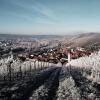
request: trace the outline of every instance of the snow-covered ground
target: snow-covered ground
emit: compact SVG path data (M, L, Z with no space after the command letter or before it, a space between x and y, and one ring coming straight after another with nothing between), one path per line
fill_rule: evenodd
M80 67L91 68L95 70L100 70L99 67L100 69L100 50L99 52L93 53L89 56L78 58L80 59L76 59L69 62L66 66L71 65L71 66Z
M66 63L67 68L69 66L73 66L75 68L80 68L84 69L89 70L91 71L91 75L87 75L86 73L83 74L87 76L87 78L92 79L94 81L100 82L100 51L98 52L92 53L90 56L82 57L81 58L70 61L67 65Z
M62 69L60 73L59 80L59 85L58 89L56 93L57 100L80 100L81 96L80 97L80 92L78 87L76 87L74 79L73 79L71 74L70 71L69 67L64 67L66 66L62 67Z
M48 80L46 80L46 82L35 91L33 93L29 100L34 100L32 99L37 100L54 100L55 98L55 93L59 84L58 82L59 82L58 78L59 80L58 76L59 78L59 73L61 69L62 68L57 68L50 76Z
M31 68L31 70L32 70L41 68L45 67L56 66L55 64L46 62L39 62L34 59L33 60L29 60L22 62L19 60L13 60L13 63L11 65L12 73L19 72L21 70L22 72L29 71L30 69ZM4 58L6 59L1 59L0 62L0 75L2 76L7 75L8 71L8 63L9 59L12 59L10 58ZM22 69L20 69L20 68L21 68ZM30 66L31 66L31 67L30 67Z
M100 50L99 52L93 53L89 56L83 57L82 57L78 59L73 60L68 63L64 66L62 68L59 78L59 82L58 91L56 93L57 100L100 100L100 87L99 89L100 83Z
M29 99L30 100L51 100L100 100L100 51L95 53L94 53L89 56L83 57L70 61L67 65L63 66L62 67L61 63L55 64L43 62L37 62L36 60L35 64L33 60L29 60L24 62L17 61L13 61L12 66L14 72L18 72L20 69L20 65L23 72L26 70L26 71L30 70L30 63L32 68L33 69L37 69L43 67L48 67L47 69L41 70L40 74L40 76L38 72L36 75L36 77L31 76L32 78L30 81L30 77L27 83L27 78L19 84L18 83L20 82L18 82L14 85L15 87L17 83L17 86L19 91L21 86L23 91L20 93L15 91L15 93L17 97L19 96L20 98L20 94L23 94L25 97L28 90L29 89L31 93L31 95L27 95L27 96ZM4 61L3 60L0 62L4 62L0 66L2 69L2 71L0 73L1 74L7 74L7 67L6 63L7 59ZM34 88L31 90L30 86ZM51 67L52 66L54 67ZM26 86L23 86L24 85ZM52 96L52 99L51 98ZM41 99L42 98L44 99Z

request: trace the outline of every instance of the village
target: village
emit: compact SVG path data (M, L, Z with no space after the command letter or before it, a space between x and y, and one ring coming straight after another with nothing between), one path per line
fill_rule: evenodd
M92 52L93 54L93 50L86 50L86 49L81 47L77 47L75 48L62 46L61 44L58 44L58 46L49 48L50 47L43 45L45 46L41 46L37 48L32 48L28 50L24 48L18 47L17 47L13 49L9 49L9 52L5 52L9 54L6 54L2 55L5 56L2 58L6 58L4 57L16 60L29 61L32 59L34 60L32 61L44 62L56 64L61 63L61 65L65 65L71 61L71 60L81 58L79 57L83 57L91 55Z
M42 48L38 50L33 52L34 51L29 52L29 55L25 54L24 53L19 55L20 58L21 56L24 57L31 59L35 59L39 61L42 61L56 64L60 62L63 64L61 65L64 65L69 62L73 59L76 59L80 57L88 56L94 51L86 50L84 49L86 48L78 47L74 48L68 47L63 47L60 45L61 46L58 45L57 47L49 48Z
M100 48L100 47L96 46L85 47L79 46L73 47L69 45L70 46L67 46L59 40L59 37L58 39L54 38L53 40L45 39L46 38L40 39L36 39L28 38L28 41L27 38L22 38L24 39L18 38L14 39L9 39L1 40L0 43L0 56L1 60L3 58L7 58L11 56L15 59L23 58L24 60L27 59L27 60L32 59L36 59L34 60L45 62L57 64L57 63L61 63L63 65L67 65L65 64L71 61L71 60L86 56L88 56L92 53L99 50L98 48Z

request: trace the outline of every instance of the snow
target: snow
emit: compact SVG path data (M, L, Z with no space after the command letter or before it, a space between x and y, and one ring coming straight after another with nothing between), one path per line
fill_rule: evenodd
M63 67L59 70L61 70L58 75L56 70L51 74L47 72L47 73L42 70L40 74L41 77L38 79L45 78L44 76L47 76L48 73L48 77L48 78L43 80L45 81L40 85L39 86L35 91L32 91L33 94L30 96L29 100L32 100L34 97L34 100L39 100L40 96L41 97L47 98L50 95L48 91L53 90L57 83L59 82L59 85L56 86L57 90L55 91L56 96L56 100L85 100L85 98L90 99L92 98L93 100L95 99L99 100L99 95L100 91L98 88L100 85L100 51L93 53L90 56L82 57L81 58L70 61L69 63L64 66L62 66L61 63L55 64L44 62L40 62L36 61L36 59L31 60L27 60L24 62L22 62L18 60L13 60L13 62L11 65L12 71L15 72L19 72L20 70L20 65L21 67L22 72L31 70L30 69L30 64L33 71L34 68L35 70L42 67L48 67L49 70L55 66L56 69L56 66L58 70L61 66ZM7 66L9 59L10 58L7 58L0 60L0 75L7 75L8 73ZM18 82L19 85L14 85L11 89L12 91L17 89L20 85L20 83ZM26 86L28 82L21 82L23 87L27 87ZM42 72L43 72L46 74L41 75ZM37 81L36 84L38 83ZM50 78L49 75L50 74ZM30 86L29 84L28 86ZM35 84L34 86L36 86ZM60 79L57 79L58 78ZM32 83L33 85L33 82Z
M91 71L92 72L91 75L87 75L87 78L93 80L95 82L96 82L100 83L100 51L97 52L93 53L89 56L83 57L81 57L81 58L70 61L67 65L66 63L66 67L71 66L73 66L75 68L83 68Z
M91 68L96 70L100 70L99 67L100 69L100 51L96 53L92 53L88 58L88 56L79 58L80 59L76 59L69 62L66 66L71 65L71 66L80 67Z
M79 89L75 86L75 83L70 73L68 68L64 67L63 67L60 73L59 80L59 85L58 90L56 95L57 99L58 100L75 100L73 99L77 100L80 100L80 93Z
M29 71L30 70L30 66L31 66L31 70L37 70L35 69L46 67L55 66L55 64L44 62L39 62L33 59L34 60L29 60L22 62L20 60L16 60L9 58L4 58L6 59L1 59L0 62L0 76L4 76L7 75L8 71L8 67L9 61L13 61L12 65L11 63L11 68L13 73L18 72L20 71L20 67L21 65L21 70L22 72Z
M98 94L99 92L96 86L94 85L96 84L100 85L100 51L98 52L92 53L90 56L82 57L78 59L73 60L68 63L64 66L63 66L61 71L60 73L59 80L59 84L58 91L56 93L57 100L81 100L79 99L85 100L85 98L93 100L95 99L99 100L99 96Z

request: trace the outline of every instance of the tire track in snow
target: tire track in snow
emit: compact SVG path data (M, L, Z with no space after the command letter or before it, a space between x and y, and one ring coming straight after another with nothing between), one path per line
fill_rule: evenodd
M87 99L92 100L100 100L100 92L97 88L96 86L99 84L95 83L88 79L86 78L88 77L84 76L83 75L81 72L82 69L77 70L79 69L71 69L71 75L73 78L77 87L80 89L81 97L82 100L89 100Z
M81 98L80 94L79 87L78 89L75 85L75 82L72 77L70 73L69 68L63 67L61 71L59 81L59 85L58 90L56 95L57 99L58 100L80 100L80 96Z
M3 95L2 100L28 100L29 96L31 95L34 90L35 90L45 82L50 76L57 68L55 67L56 68L51 67L53 68L49 68L45 70L44 70L37 74L33 76L31 80L23 80L9 88L5 89L4 89L1 91L0 91L2 95Z
M58 88L59 84L59 75L61 68L57 68L51 75L47 81L34 92L33 93L31 97L30 96L29 100L55 100L56 92Z

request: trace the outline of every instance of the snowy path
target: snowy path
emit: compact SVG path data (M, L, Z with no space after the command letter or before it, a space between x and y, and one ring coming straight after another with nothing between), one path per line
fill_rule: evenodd
M64 67L51 67L44 70L42 70L38 73L33 76L32 76L31 80L29 79L19 81L15 84L8 88L9 87L6 87L0 90L0 100L100 100L100 84L99 84L88 79L86 75L84 75L84 73L87 74L89 70L85 69L84 71L82 68L78 68L71 66L66 67L62 66Z
M44 83L49 77L53 72L54 71L56 70L56 66L55 68L49 68L45 70L44 70L37 74L32 78L28 80L23 80L14 85L9 88L7 87L8 88L3 88L0 92L0 98L3 98L0 100L14 100L12 99L17 100L27 100L32 91L34 90Z
M78 89L75 85L75 82L71 75L69 71L69 68L65 68L67 67L63 68L62 67L61 73L59 74L61 74L59 78L59 85L58 90L56 96L57 96L57 100L80 100L80 96L81 98L80 94L79 87Z
M60 67L58 68L52 73L47 81L34 92L33 93L29 100L55 100L56 91L58 87L59 83L59 75L61 68Z

